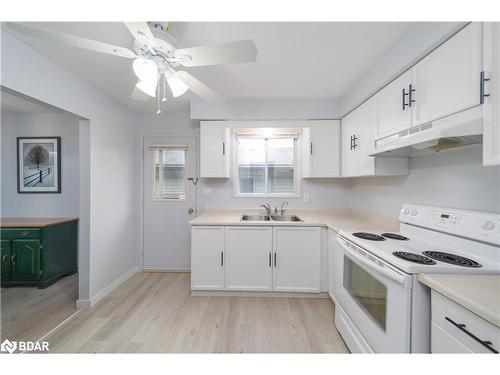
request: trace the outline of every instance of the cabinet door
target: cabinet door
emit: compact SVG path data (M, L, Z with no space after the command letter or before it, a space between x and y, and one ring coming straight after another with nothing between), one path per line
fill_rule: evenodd
M0 250L1 272L1 280L6 281L11 279L11 241L3 239L0 242Z
M396 79L385 87L378 93L374 97L376 104L377 110L376 139L394 134L402 130L408 129L411 125L411 108L403 103L408 104L408 95L403 97L403 89L407 94L411 83L412 73L408 71Z
M321 235L320 228L309 227L305 228L274 227L273 286L274 291L299 292L320 292L320 273Z
M433 354L442 353L440 354L449 353L455 354L462 353L473 353L473 351L434 322L431 322L431 351Z
M11 255L12 281L35 281L41 279L41 268L40 245L40 240L30 239L16 239L12 241Z
M225 231L224 227L195 227L191 228L191 290L220 290L224 288L224 265Z
M229 129L226 128L226 121L202 121L200 124L200 176L207 178L229 178L230 174L229 161L230 144Z
M489 166L500 165L500 23L496 22L488 22L484 24L484 31L483 35L484 41L484 70L485 78L490 80L484 82L484 93L490 96L484 97L483 114L483 166Z
M272 289L272 262L271 264L272 250L273 232L271 227L226 227L225 285L226 290L253 291L268 291Z
M412 126L418 125L444 117L479 104L480 99L479 84L482 57L481 24L477 23L470 24L423 59L412 68L413 76L413 87L415 91L411 94L414 100L412 113L413 117Z
M352 139L355 133L355 112L351 112L351 113L344 117L341 122L341 174L343 177L354 176L355 174L355 151L353 147Z
M355 110L355 133L356 137L355 144L355 176L364 176L375 175L375 157L369 156L374 150L374 136L376 125L376 108L373 98L363 104Z
M309 128L309 145L307 145L307 151L309 155L309 173L306 177L336 177L340 176L340 122L337 120L314 120L308 122Z

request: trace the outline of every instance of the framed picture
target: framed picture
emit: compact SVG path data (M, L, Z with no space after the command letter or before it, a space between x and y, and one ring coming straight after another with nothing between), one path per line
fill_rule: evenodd
M17 181L18 193L61 193L61 154L60 150L61 144L61 137L18 137L17 140Z

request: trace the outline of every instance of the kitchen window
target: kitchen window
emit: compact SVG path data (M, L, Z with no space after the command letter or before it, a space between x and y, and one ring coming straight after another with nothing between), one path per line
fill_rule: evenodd
M236 196L273 196L277 197L298 196L297 165L297 137L290 135L277 135L270 137L259 137L254 135L250 137L240 136L236 137L235 146L235 166Z
M153 156L152 160L153 164L153 200L167 201L176 200L185 200L186 194L186 156L187 146L178 145L173 146L153 146L152 149Z

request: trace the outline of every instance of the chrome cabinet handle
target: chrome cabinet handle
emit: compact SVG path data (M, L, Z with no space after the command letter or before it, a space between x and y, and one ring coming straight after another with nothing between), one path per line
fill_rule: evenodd
M6 261L8 260L8 256L7 255L3 255L2 260L3 263L6 264L8 263Z
M16 257L16 256L14 253L11 257L11 264L14 265L15 265Z
M408 96L409 94L409 99L408 106L411 107L412 107L412 104L416 102L415 101L412 96L412 92L413 94L415 91L415 90L412 85L411 83L409 86L409 91Z
M498 351L492 347L493 342L489 341L482 340L466 329L466 325L454 322L451 318L447 317L445 317L446 320L473 339L478 342L489 350L494 353L498 353Z
M313 153L313 144L314 143L310 142L310 155L314 154Z
M29 234L29 232L27 231L24 231L20 232L20 235L24 237L28 236Z
M484 104L485 100L485 97L489 97L490 96L489 94L485 94L485 82L490 81L490 79L489 78L485 78L485 72L483 71L481 71L480 76L480 104Z
M224 254L221 250L221 266L225 265L224 264Z
M225 155L225 142L223 142L222 145L222 154Z
M403 87L402 92L402 109L403 111L410 105L406 103L406 97L409 96L409 93L406 93L406 91Z
M270 251L269 254L269 267L272 267L272 256Z
M274 253L274 267L278 266L277 265L277 255L278 254Z

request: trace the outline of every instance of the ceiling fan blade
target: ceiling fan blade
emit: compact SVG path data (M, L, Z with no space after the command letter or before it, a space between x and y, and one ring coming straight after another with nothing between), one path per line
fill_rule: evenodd
M149 96L141 90L134 86L134 88L130 96L130 97L132 100L141 101L148 101L150 98L150 96Z
M114 55L127 58L135 58L137 54L126 48L84 38L72 35L51 31L18 23L7 22L7 26L12 29L25 36L39 39L59 42L69 46L88 50L103 53Z
M146 44L147 48L151 50L155 47L157 47L157 44L155 38L146 22L125 22L126 26L130 32L134 37L134 38L139 40Z
M175 57L178 62L184 66L189 67L193 66L216 65L235 63L255 62L257 57L257 48L252 40L244 40L198 47L184 48L175 50Z
M174 73L177 77L189 87L189 89L202 98L207 101L215 103L221 103L225 102L225 98L224 98L214 91L199 81L187 72L183 71L178 72Z

